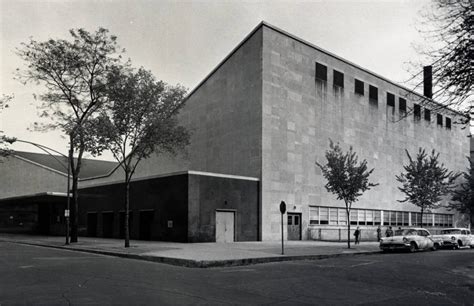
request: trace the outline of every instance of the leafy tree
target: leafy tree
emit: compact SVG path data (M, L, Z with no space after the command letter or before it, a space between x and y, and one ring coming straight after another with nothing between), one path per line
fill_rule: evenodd
M61 39L51 39L41 42L31 39L17 50L18 56L24 60L27 65L26 68L17 71L18 79L24 83L43 84L45 91L39 95L43 111L41 116L49 119L49 124L42 125L40 129L60 129L69 137L69 162L71 167L73 203L71 211L71 242L77 242L78 236L77 228L78 224L78 180L81 168L83 154L87 151L93 154L97 153L93 137L87 136L90 129L90 121L106 102L105 84L111 67L119 64L121 51L119 51L115 36L109 34L108 30L100 28L94 33L90 33L84 29L70 30L72 41Z
M474 111L472 86L474 73L472 66L474 59L473 46L474 20L473 14L474 8L474 2L470 0L435 0L431 2L431 8L425 9L422 14L424 19L420 33L424 36L425 44L417 49L421 57L420 61L432 66L433 74L433 99L441 103L437 108L452 107L462 110L468 115ZM423 86L421 68L422 62L412 63L410 71L417 71L413 74L413 78L421 81L415 85L415 90Z
M445 165L438 162L439 155L434 149L428 157L424 149L420 148L415 159L412 158L408 151L405 151L410 162L402 168L406 171L396 176L397 181L403 185L398 189L405 194L405 199L398 202L409 202L419 207L421 211L421 226L423 223L423 216L424 212L439 208L442 197L451 193L453 189L455 180L459 177L460 174L455 174L443 166Z
M460 212L469 216L471 226L474 226L474 161L469 158L470 167L467 172L463 172L463 176L465 180L459 187L453 191L452 201L448 204L448 208L456 210Z
M348 248L350 248L350 213L353 203L357 202L359 197L366 191L379 184L369 182L369 177L374 169L368 170L366 159L359 163L357 155L350 146L349 152L343 152L339 145L333 143L330 139L330 150L326 151L325 156L328 162L324 165L316 162L327 181L325 187L327 191L336 195L338 200L343 200L345 204L346 216L348 233L347 234L347 240Z
M97 121L96 128L98 141L104 148L109 149L124 171L125 193L125 247L129 247L129 230L130 182L139 163L154 153L158 154L165 152L176 154L178 150L182 150L189 142L189 135L186 129L178 124L176 117L180 109L184 104L184 97L186 90L180 86L170 86L161 81L156 81L151 72L141 68L135 72L129 69L114 69L109 75L107 93L111 103L101 114Z
M11 142L11 138L10 138L5 135L4 134L3 130L0 130L0 162L2 162L2 157L5 157L11 154L11 149L9 149L7 143ZM0 116L4 108L8 108L10 101L15 97L12 95L5 95L4 93L0 99Z

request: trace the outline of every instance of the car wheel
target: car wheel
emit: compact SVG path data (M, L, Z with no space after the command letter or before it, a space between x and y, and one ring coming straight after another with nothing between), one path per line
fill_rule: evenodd
M474 248L474 245L470 245L470 248Z
M433 251L435 251L439 248L439 244L437 243L435 243L432 248Z
M411 242L410 245L409 251L412 253L416 251L417 249L416 243L415 242Z

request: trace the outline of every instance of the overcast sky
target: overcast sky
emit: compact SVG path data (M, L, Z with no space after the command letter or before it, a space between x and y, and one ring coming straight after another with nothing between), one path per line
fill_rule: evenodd
M396 82L400 83L407 79L406 63L417 56L411 44L423 42L416 28L421 20L420 11L428 8L429 0L397 1L357 1L353 0L337 1L221 1L214 0L198 1L167 1L137 0L131 1L66 0L42 1L0 0L0 29L1 33L0 58L0 94L14 94L15 98L9 107L0 113L0 129L8 135L43 144L66 153L67 142L61 138L61 132L32 132L27 130L37 118L36 104L32 96L35 90L33 86L24 86L13 79L13 71L22 65L14 50L31 37L37 40L45 40L49 38L68 38L68 30L72 28L84 28L93 32L99 27L104 27L117 36L120 46L125 48L134 66L142 66L152 71L157 78L172 84L179 83L192 90L255 26L263 20L331 52ZM16 150L36 151L29 146L15 145Z

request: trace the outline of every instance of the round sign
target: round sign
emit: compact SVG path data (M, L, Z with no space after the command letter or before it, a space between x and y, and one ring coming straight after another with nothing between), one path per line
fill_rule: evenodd
M281 201L280 206L280 211L283 215L286 211L286 203L283 201Z

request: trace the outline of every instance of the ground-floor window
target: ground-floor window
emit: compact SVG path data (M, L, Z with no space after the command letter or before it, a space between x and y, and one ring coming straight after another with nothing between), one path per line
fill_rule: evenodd
M360 209L352 209L350 213L350 225L366 225L370 226L377 225L404 226L424 226L451 227L453 224L453 214L424 213L422 218L420 213L414 212L382 210ZM309 206L309 223L316 225L347 225L346 211L344 208L317 206Z

